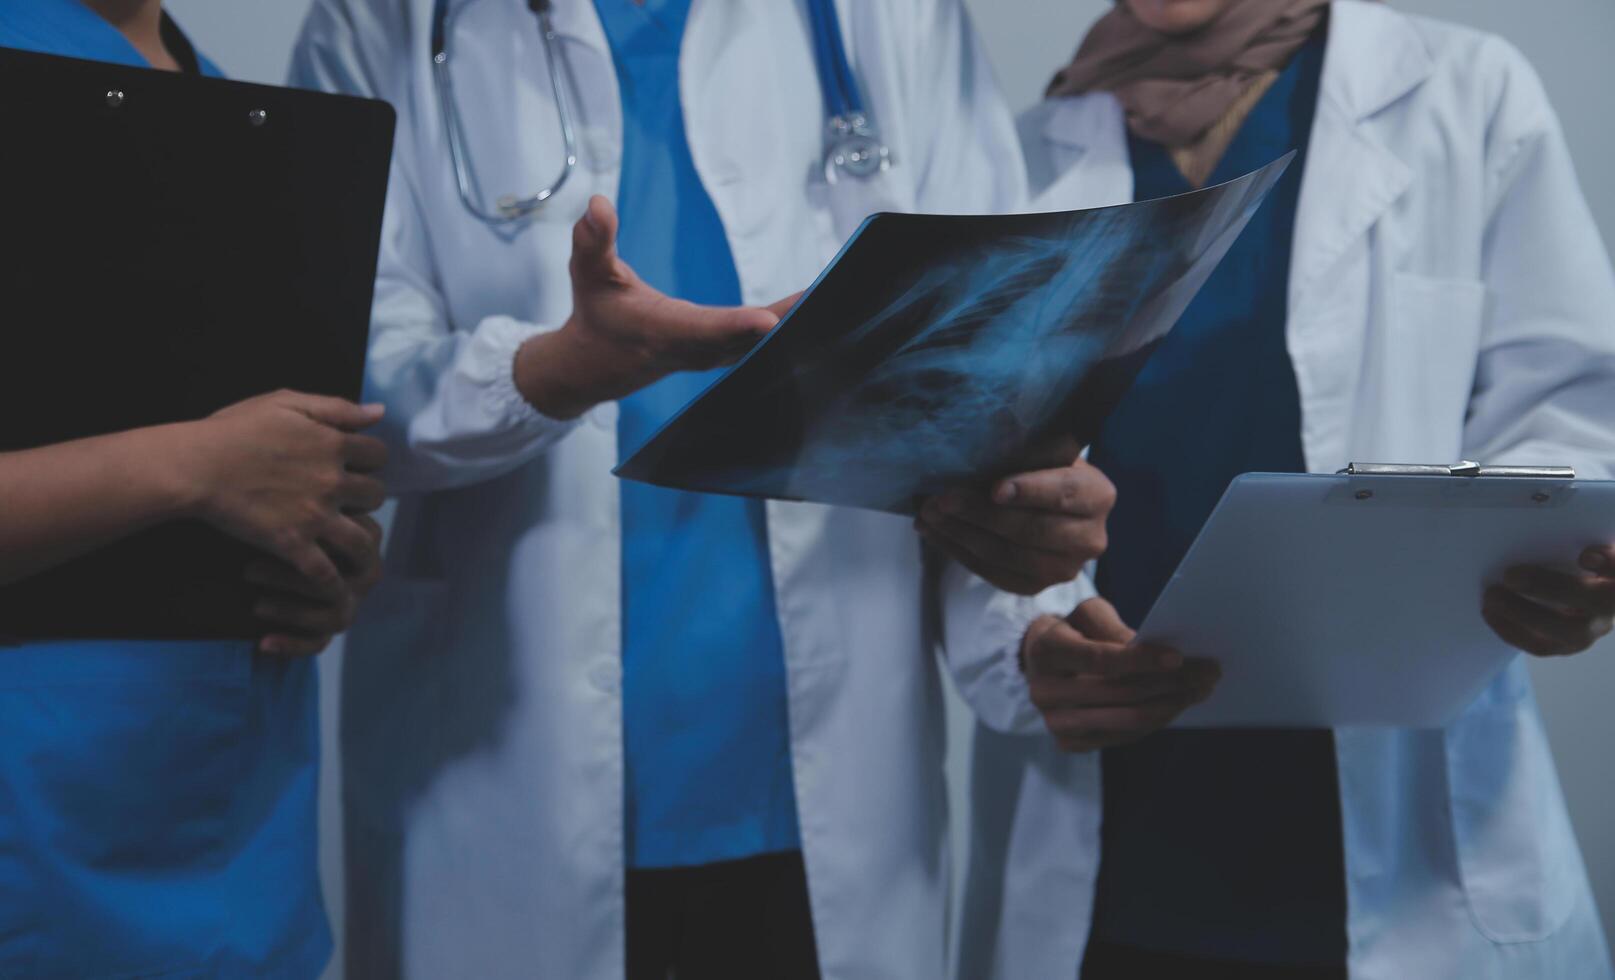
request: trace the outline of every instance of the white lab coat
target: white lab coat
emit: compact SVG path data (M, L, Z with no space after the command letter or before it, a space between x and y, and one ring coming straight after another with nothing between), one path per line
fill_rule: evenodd
M574 424L541 417L517 395L510 373L518 344L568 317L570 229L591 193L616 196L622 140L621 107L610 51L591 0L558 0L553 17L575 85L581 157L577 172L534 222L502 233L468 216L456 194L427 52L431 0L317 0L294 59L293 83L390 98L400 117L370 349L369 391L387 404L391 486L404 494L388 546L388 576L349 638L343 692L350 977L619 979L623 974L623 760L616 409L604 404ZM810 505L769 503L769 545L785 651L794 776L818 948L826 978L935 978L944 974L948 861L938 643L967 665L961 678L987 710L1006 718L1027 711L1014 653L1028 622L1071 601L1054 590L1037 601L1004 595L956 567L927 562L907 519ZM803 10L788 0L695 0L682 47L681 95L693 159L727 232L746 303L764 304L806 287L865 215L874 210L985 211L1013 208L1025 191L1013 124L958 0L843 1L839 10L850 53L896 166L877 180L820 181L824 113ZM551 178L561 159L556 117L538 25L523 0L477 0L455 52L459 101L480 178L491 190L532 192Z
M1336 1L1296 224L1287 338L1302 400L1302 434L1308 470L1328 473L1353 460L1569 463L1587 477L1608 478L1615 460L1615 277L1575 178L1556 120L1536 76L1518 53L1496 39L1373 4ZM1453 724L1442 730L1340 730L1335 732L1344 830L1350 974L1355 980L1590 980L1611 977L1609 956L1523 662L1516 661ZM1026 980L1075 976L1086 942L1099 849L1100 779L1098 755L1060 756L1044 738L981 732L973 765L975 810L960 977ZM1036 203L1050 209L1112 204L1133 198L1123 118L1113 97L1098 95L1049 101L1021 120Z

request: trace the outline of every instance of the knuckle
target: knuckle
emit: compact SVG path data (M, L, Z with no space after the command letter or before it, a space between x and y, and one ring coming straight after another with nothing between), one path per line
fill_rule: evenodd
M1097 514L1104 515L1109 513L1114 507L1118 498L1118 492L1113 482L1099 470L1093 467L1094 493L1094 509Z
M1042 666L1048 656L1048 640L1050 631L1061 622L1056 616L1045 614L1035 619L1027 630L1024 650L1028 665L1034 668Z
M345 488L345 480L341 473L334 470L329 470L324 472L316 479L315 484L317 498L326 505L334 505L340 498Z
M301 522L282 526L274 531L270 536L271 547L282 556L295 555L303 551L306 539Z

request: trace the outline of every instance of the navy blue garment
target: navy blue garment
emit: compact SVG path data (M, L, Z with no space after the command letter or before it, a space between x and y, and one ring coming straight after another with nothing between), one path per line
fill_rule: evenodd
M313 980L322 970L332 950L317 873L318 702L313 661L256 658L247 642L37 642L0 651L0 977L244 977ZM147 63L121 33L77 0L9 0L0 4L0 46L140 67ZM164 21L164 43L186 70L217 76L217 68L194 52L171 21ZM65 323L26 325L26 329L77 329ZM85 247L95 248L95 229L85 229ZM13 140L4 152L29 152Z
M782 639L777 619L763 505L759 501L683 492L622 482L623 688L629 866L637 869L694 866L800 848L791 763ZM618 197L620 254L648 284L670 295L702 304L736 305L742 295L722 223L696 172L687 141L679 96L678 58L690 0L597 0L621 86L624 123L623 167ZM674 375L621 401L618 438L624 459L717 376L713 373Z
M1142 949L1271 964L1323 965L1343 962L1345 953L1344 873L1333 739L1328 731L1161 732L1138 744L1103 753L1103 844L1094 926L1096 939ZM1299 398L1285 337L1291 244L1305 155L1316 103L1323 55L1321 35L1302 49L1255 107L1210 179L1215 184L1256 168L1297 147L1303 152L1137 380L1102 432L1090 456L1118 487L1118 502L1109 522L1110 546L1098 569L1098 586L1129 624L1141 622L1233 477L1249 471L1303 472ZM1137 199L1171 195L1191 189L1162 146L1130 138Z

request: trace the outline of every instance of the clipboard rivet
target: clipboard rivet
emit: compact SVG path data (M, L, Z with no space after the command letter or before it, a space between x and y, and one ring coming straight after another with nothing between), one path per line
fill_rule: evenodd
M107 106L114 108L119 108L125 102L125 93L120 90L109 90L105 97Z
M1367 500L1373 497L1373 490L1363 489L1356 491L1355 496L1357 500Z
M267 122L268 114L266 110L262 109L254 109L249 112L248 117L250 124L256 127L262 126Z

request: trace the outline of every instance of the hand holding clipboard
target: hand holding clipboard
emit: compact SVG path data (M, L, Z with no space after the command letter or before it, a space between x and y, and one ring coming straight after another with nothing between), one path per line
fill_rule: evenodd
M1440 727L1461 712L1518 652L1489 622L1505 624L1504 635L1519 639L1523 609L1510 600L1511 616L1482 604L1490 586L1508 581L1540 598L1562 600L1574 593L1599 597L1606 606L1585 611L1587 641L1606 626L1615 598L1615 580L1573 571L1577 557L1595 542L1615 542L1615 481L1578 481L1567 467L1493 468L1460 466L1353 466L1339 474L1247 474L1234 481L1139 631L1141 638L1219 661L1224 677L1212 697L1179 718L1182 727ZM1569 632L1558 639L1567 653L1572 645Z

